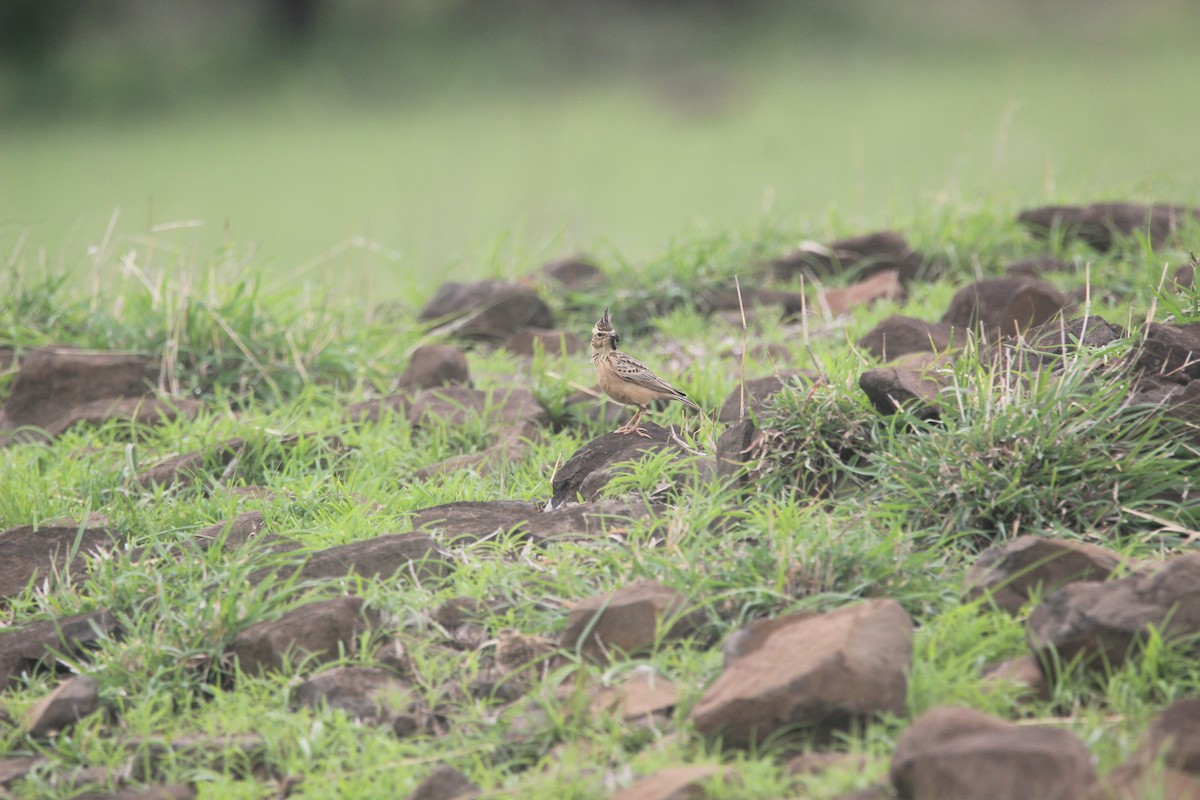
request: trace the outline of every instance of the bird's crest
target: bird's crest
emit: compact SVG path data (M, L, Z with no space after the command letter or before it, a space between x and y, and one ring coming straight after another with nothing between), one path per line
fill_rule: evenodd
M597 323L595 328L597 332L612 332L613 330L610 313L610 309L606 308L603 315Z

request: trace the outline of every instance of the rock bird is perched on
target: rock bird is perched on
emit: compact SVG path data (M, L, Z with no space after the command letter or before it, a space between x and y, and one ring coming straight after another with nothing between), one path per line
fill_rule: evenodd
M679 390L659 378L645 365L616 348L621 338L612 326L609 310L607 308L593 329L591 358L600 388L611 398L621 404L637 406L637 410L630 421L613 432L620 434L635 433L646 438L652 438L636 423L647 410L650 403L659 398L677 400L697 411L701 411L700 407Z

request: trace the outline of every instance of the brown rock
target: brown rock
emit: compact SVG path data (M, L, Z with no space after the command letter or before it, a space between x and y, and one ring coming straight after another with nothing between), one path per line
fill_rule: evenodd
M626 529L635 521L646 517L655 510L644 503L627 503L617 500L606 500L593 503L568 505L545 512L531 503L520 501L463 501L435 506L417 511L413 521L414 528L434 534L441 541L480 539L497 533L518 534L533 540L591 539L603 535L612 535Z
M844 288L828 288L820 290L817 295L817 300L812 305L833 317L842 315L853 309L879 300L903 298L904 292L897 271L886 269Z
M743 473L750 465L749 453L754 446L758 436L758 430L752 418L745 418L728 425L718 438L716 450L717 475L722 478L733 479L740 486L748 485L750 479Z
M377 424L386 412L393 416L407 419L411 406L411 397L406 393L400 393L364 401L347 406L344 411L344 418L349 422L357 425L368 424Z
M241 459L246 446L245 440L239 437L220 442L208 451L196 451L169 457L155 464L134 478L135 482L145 488L156 486L167 488L178 486L189 486L207 476L213 477L223 475L227 468L234 466Z
M469 368L464 350L457 345L437 344L427 344L418 347L413 351L408 365L398 382L398 388L407 391L415 391L442 386L470 384Z
M775 309L779 318L786 319L800 315L809 309L809 303L803 292L734 286L710 290L702 294L697 300L698 309L706 313L736 312L738 323L743 310L749 318L759 309Z
M206 550L220 541L224 549L229 550L235 549L245 544L258 535L264 529L265 521L261 511L256 510L243 513L232 519L217 523L199 530L194 535L194 539L199 547Z
M516 387L496 388L487 392L463 386L450 386L424 390L414 398L409 414L410 424L415 428L426 427L436 422L453 427L460 427L474 420L484 420L488 426L508 426L531 422L544 427L548 422L546 411L526 388Z
M894 786L901 798L987 798L995 800L1024 800L1035 797L1041 800L1086 800L1096 778L1086 746L1069 731L1047 727L1017 726L970 709L943 707L931 709L916 719L897 741L890 772Z
M1122 664L1153 625L1165 641L1194 640L1200 633L1200 551L1170 558L1158 570L1104 583L1072 583L1053 593L1031 613L1028 624L1030 646L1043 664L1070 663L1078 657L1093 667L1114 668Z
M1043 596L1074 581L1105 581L1123 560L1119 554L1105 548L1082 542L1027 535L1023 535L984 551L967 572L964 579L965 594L970 600L986 597L1001 610L1014 615L1034 595Z
M1200 800L1200 780L1191 774L1159 765L1143 766L1136 764L1123 764L1105 775L1088 800Z
M792 385L810 385L820 380L820 376L811 370L801 369L783 369L775 374L745 381L744 387L735 388L723 403L718 415L718 422L730 423L743 418L748 412L760 419L773 395Z
M1009 263L1003 270L1010 276L1037 278L1048 272L1064 272L1069 270L1072 265L1050 256L1034 256Z
M865 370L860 377L859 386L879 413L889 415L906 406L910 406L918 417L926 419L939 416L938 396L941 389L950 382L938 371L945 363L942 358L929 353L912 353L896 366L879 367Z
M1200 777L1200 698L1188 698L1175 702L1160 712L1151 722L1146 731L1133 761L1147 768L1159 759L1168 767Z
M357 597L345 596L329 600L313 602L292 609L277 619L256 623L240 631L229 649L245 673L254 675L283 670L286 665L311 667L338 658L342 652L353 653L362 634L378 625L378 614L364 608L364 601Z
M609 433L591 441L575 452L555 473L552 479L550 508L558 508L581 497L586 501L595 500L614 475L616 467L623 462L634 461L650 453L666 449L676 451L681 458L687 452L672 436L670 431L654 423L645 422L640 425L650 438L632 434Z
M480 788L468 779L459 771L447 765L443 764L434 769L432 773L408 796L407 800L456 800L474 796L479 794Z
M892 316L880 322L856 343L881 360L893 359L911 352L943 353L955 344L955 328L944 322L926 322L912 317ZM961 346L966 335L959 333L957 345Z
M75 409L96 401L143 397L152 393L157 377L157 369L143 357L136 354L92 351L63 346L47 346L33 349L25 353L0 415L0 429L27 426L46 428L57 423Z
M862 753L854 753L827 751L810 751L793 757L786 763L785 770L789 775L813 775L822 773L835 768L850 770L856 772L864 772L868 765L868 757Z
M149 785L125 787L112 792L88 791L75 795L71 800L191 800L198 797L197 789L189 784L169 784L167 785Z
M924 257L911 249L903 236L895 231L882 231L833 241L827 246L807 244L792 253L769 262L767 266L772 276L780 280L792 280L802 275L809 279L826 277L850 271L860 278L867 278L881 272L895 271L904 283L922 277L930 278L937 271L925 263Z
M539 350L552 357L564 357L582 353L589 348L575 333L567 331L532 328L527 328L513 334L502 343L502 348L517 355L531 357Z
M495 280L486 280L472 283L447 282L440 287L430 301L419 313L417 318L418 322L436 322L460 338L501 340L526 327L554 328L553 313L535 291L521 285Z
M111 420L122 420L134 425L150 427L171 422L180 419L194 419L203 407L202 401L186 398L169 399L150 396L129 398L103 398L75 407L42 428L51 437L56 437L76 425L85 425L97 427Z
M23 779L36 769L47 763L48 759L43 756L9 756L0 759L0 787L10 788L18 781Z
M135 780L145 781L163 778L163 764L185 762L197 769L206 769L219 773L226 772L235 777L245 780L254 775L261 775L266 767L267 741L256 733L215 735L197 734L178 735L169 739L161 737L127 737L121 743L130 755L137 754L129 763L131 777Z
M26 717L26 730L33 738L44 738L54 733L67 729L85 717L99 710L99 686L96 680L89 676L80 675L66 680L30 709Z
M570 291L578 291L594 287L605 280L604 273L596 266L584 257L574 256L546 263L540 270L541 275L547 279L557 284L563 289Z
M526 456L532 443L540 437L542 428L536 422L526 421L519 424L504 427L495 433L493 444L479 452L456 455L439 462L425 466L415 471L414 475L419 479L462 471L473 471L482 476L513 469Z
M621 684L600 689L592 698L590 709L592 714L614 713L626 721L639 721L668 713L678 702L678 692L676 686L670 681L649 671L639 670Z
M644 580L629 585L609 594L595 596L579 602L571 609L566 626L561 635L561 646L568 650L575 650L596 661L606 662L614 652L632 654L652 647L661 639L684 637L695 631L703 622L703 614L697 611L685 612L692 604L686 595L652 580Z
M1135 368L1152 375L1160 375L1181 383L1200 377L1200 322L1182 325L1151 323L1145 329L1141 347L1135 361Z
M87 557L99 551L112 548L125 537L102 528L49 527L36 529L32 526L21 526L0 533L0 600L20 595L33 579L39 582L56 581L59 577L77 579L87 570Z
M429 535L419 532L389 534L301 555L302 563L264 568L251 574L248 579L253 585L274 574L282 580L295 579L310 581L341 578L353 574L369 579L386 580L401 575L416 581L435 581L448 575L453 568L449 560Z
M326 670L300 684L296 690L296 701L302 706L315 709L324 707L343 711L350 717L361 722L387 724L398 714L409 712L414 704L412 687L389 670L372 667L345 666Z
M908 672L912 654L912 622L899 604L887 599L851 605L826 614L801 614L788 624L778 623L755 648L733 661L706 691L691 713L698 730L707 737L721 737L726 746L747 747L764 741L777 731L798 727L809 729L819 740L882 713L902 714L905 708Z
M1041 700L1051 700L1052 690L1042 670L1040 663L1031 654L1020 657L1008 659L997 663L985 670L983 677L984 683L993 686L1000 683L1014 684L1022 689L1022 695L1027 694Z
M31 622L15 631L0 634L0 690L10 685L13 680L26 673L32 673L42 667L54 668L57 654L77 659L87 650L98 646L103 640L120 636L121 626L107 610L98 610L61 618Z
M736 772L729 768L715 765L697 765L668 768L664 769L642 779L631 786L612 795L610 800L703 800L711 795L704 786L719 781L728 784L736 784L739 780Z
M1178 228L1200 217L1200 211L1177 205L1112 202L1092 204L1088 206L1049 206L1025 210L1018 215L1018 219L1034 236L1046 238L1055 230L1060 230L1065 240L1080 239L1099 251L1106 251L1112 248L1118 237L1127 237L1138 231L1145 233L1156 248L1163 244Z
M957 292L941 322L957 328L979 331L989 342L1005 336L1022 334L1031 328L1045 324L1069 305L1068 298L1047 282L1023 277L1006 277L980 281L965 287Z

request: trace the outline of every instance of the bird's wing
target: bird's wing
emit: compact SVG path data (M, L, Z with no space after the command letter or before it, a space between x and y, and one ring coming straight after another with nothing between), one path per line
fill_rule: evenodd
M648 367L635 359L621 352L621 357L614 360L613 369L624 380L637 385L679 400L695 410L700 410L698 406L688 398L685 393L656 376Z

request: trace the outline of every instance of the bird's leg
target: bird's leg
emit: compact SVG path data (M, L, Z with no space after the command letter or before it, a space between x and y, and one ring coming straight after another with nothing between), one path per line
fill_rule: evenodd
M638 421L647 410L647 406L638 406L637 410L631 419L624 425L614 431L614 433L623 434L636 433L645 438L652 438L648 433L637 425Z

